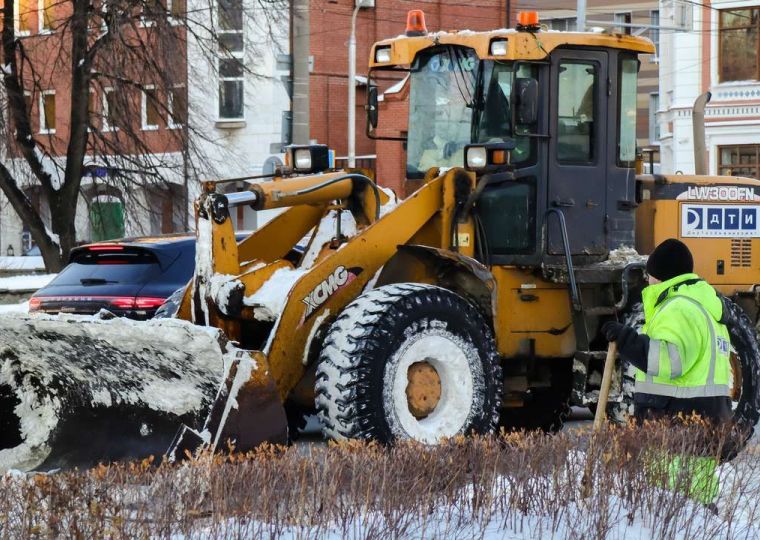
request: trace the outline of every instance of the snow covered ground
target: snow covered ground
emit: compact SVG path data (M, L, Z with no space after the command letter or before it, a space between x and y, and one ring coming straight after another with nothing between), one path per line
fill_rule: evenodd
M0 293L7 292L34 292L50 283L57 274L35 274L33 275L23 275L4 277L0 277Z
M45 269L43 258L40 256L0 256L0 270L10 270L17 271L21 270L34 271L41 271Z
M21 303L0 305L0 314L9 313L28 313L29 303L30 302L26 301Z

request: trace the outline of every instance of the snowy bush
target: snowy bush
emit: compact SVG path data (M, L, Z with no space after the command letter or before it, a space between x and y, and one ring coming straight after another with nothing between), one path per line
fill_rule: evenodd
M352 441L323 447L264 447L250 454L205 455L174 465L150 459L139 463L103 465L90 470L33 475L9 474L0 479L0 538L57 537L96 538L425 538L666 538L757 538L760 534L760 447L753 445L719 468L721 491L715 510L691 500L688 478L675 490L660 488L655 465L671 453L677 455L704 448L702 426L679 427L652 425L643 429L634 427L610 428L599 435L588 454L590 434L587 429L553 435L517 433L488 438L456 438L434 447L408 443L389 447ZM591 457L590 496L583 497L583 477ZM717 456L724 450L720 444L709 447Z

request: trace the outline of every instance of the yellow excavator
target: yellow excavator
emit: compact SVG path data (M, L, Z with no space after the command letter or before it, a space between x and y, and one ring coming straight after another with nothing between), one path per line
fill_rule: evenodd
M736 177L637 175L636 118L638 55L656 52L650 41L630 35L544 32L534 17L525 17L514 31L428 33L421 24L411 25L406 35L376 43L371 49L367 113L371 136L405 140L406 176L422 186L401 202L365 169L335 170L326 146L289 146L285 164L270 177L248 178L250 189L228 194L225 181L206 182L196 205L197 252L194 278L179 296L171 317L141 323L112 317L30 316L0 319L0 468L47 469L159 453L179 458L199 448L247 450L264 441L286 442L305 414L318 413L328 439L416 440L432 444L444 437L509 428L558 429L570 405L595 406L607 346L598 329L608 319L637 319L646 253L667 237L681 238L695 252L697 271L725 295L725 319L732 333L734 420L751 433L760 413L760 354L757 337L760 230L760 181ZM259 230L237 242L230 213L239 206L285 210ZM618 365L609 403L611 417L622 422L630 410L632 386L627 366ZM383 116L390 94L403 88L408 121L403 133L389 134Z

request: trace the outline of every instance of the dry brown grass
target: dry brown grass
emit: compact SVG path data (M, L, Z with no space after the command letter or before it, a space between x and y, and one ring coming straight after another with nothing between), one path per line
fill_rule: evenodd
M151 459L140 463L103 465L90 470L0 478L0 538L61 537L86 538L275 538L285 535L298 538L402 538L409 537L466 538L508 532L533 538L638 538L628 526L648 528L645 538L753 538L760 530L752 522L760 522L760 464L758 446L751 446L723 469L719 517L714 517L701 505L689 502L687 478L678 493L655 487L650 450L692 452L703 436L700 426L679 427L653 426L642 429L631 427L609 429L599 436L593 450L593 489L589 498L580 497L590 432L582 430L551 436L539 434L506 434L490 438L456 438L434 448L408 443L389 448L374 444L351 442L312 449L265 447L247 455L203 456L177 465L157 464Z

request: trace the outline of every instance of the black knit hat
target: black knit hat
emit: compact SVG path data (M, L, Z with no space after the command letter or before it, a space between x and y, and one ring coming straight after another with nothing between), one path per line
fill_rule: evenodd
M676 239L671 238L664 241L659 245L655 249L649 256L646 269L649 275L661 281L666 281L683 274L693 273L694 264L692 254L687 246L682 242Z

